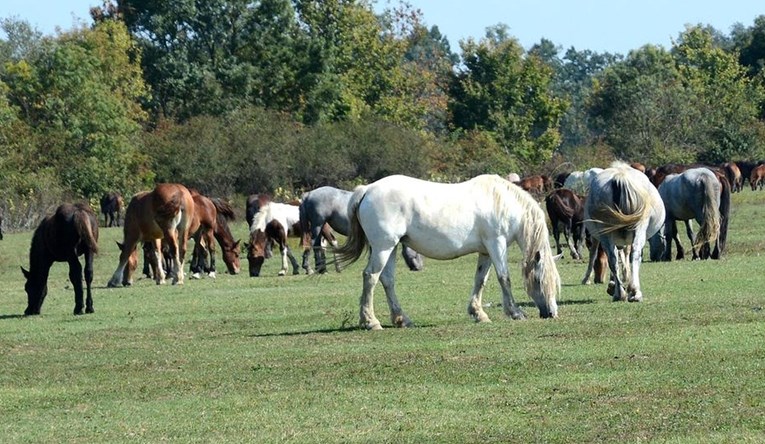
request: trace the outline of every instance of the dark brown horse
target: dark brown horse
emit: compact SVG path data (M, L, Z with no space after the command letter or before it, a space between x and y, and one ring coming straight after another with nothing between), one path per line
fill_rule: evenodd
M124 208L124 201L122 195L117 192L110 192L103 195L100 201L100 206L101 212L104 216L104 227L121 226L121 216L122 208Z
M0 240L3 240L3 232L2 228L3 218L1 214L0 215Z
M578 195L569 189L563 188L559 188L554 190L546 196L545 201L547 211L551 222L553 234L556 244L557 254L561 254L562 250L559 239L561 228L573 259L578 260L582 258L581 248L584 240L584 226L583 222L584 206L584 197Z
M173 277L173 284L182 284L184 279L183 266L189 235L198 229L199 223L195 217L195 204L190 192L187 188L179 184L158 184L153 191L139 193L133 196L125 214L124 235L123 245L118 266L107 285L111 287L121 286L130 255L137 255L136 248L140 241L155 241L150 259L157 284L163 283L164 273L159 256L161 249L161 238L167 242L173 261L171 272ZM132 283L129 273L124 282Z
M47 282L50 268L54 262L67 262L69 266L69 278L74 288L75 296L74 315L83 314L83 307L86 313L94 313L91 286L93 275L93 259L98 250L98 220L92 209L86 204L64 204L58 207L54 215L46 217L39 225L33 234L30 252L30 271L20 268L26 279L25 289L28 297L28 304L24 315L39 315L47 292ZM83 269L78 259L81 254L85 256L84 276L86 285L86 299L83 305Z

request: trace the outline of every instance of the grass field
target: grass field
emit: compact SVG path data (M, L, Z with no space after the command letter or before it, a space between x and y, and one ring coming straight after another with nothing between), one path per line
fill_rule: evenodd
M513 322L502 315L498 285L492 277L484 299L494 323L478 325L469 320L466 310L476 256L443 262L427 260L424 272L410 273L399 259L397 283L401 304L417 327L370 332L356 329L363 260L341 274L277 277L277 260L267 261L261 278L220 274L216 280L189 281L183 286L157 286L145 278L129 288L104 289L117 263L119 228L101 229L100 254L96 260L95 314L73 317L73 295L65 264L54 264L41 317L22 317L26 301L19 265L27 266L31 233L8 233L0 248L0 442L361 442L765 442L765 193L745 191L734 196L728 255L721 261L645 263L641 269L644 303L612 303L603 286L579 286L586 265L565 259L558 264L563 283L558 320L542 320L523 290L515 246L511 255L513 290L530 319ZM384 327L391 327L382 287L377 289L376 311ZM240 221L234 231L243 238L247 228Z

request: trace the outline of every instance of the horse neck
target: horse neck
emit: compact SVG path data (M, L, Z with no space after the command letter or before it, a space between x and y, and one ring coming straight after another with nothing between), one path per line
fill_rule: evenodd
M217 220L216 230L214 231L214 235L216 239L221 245L225 247L229 247L233 246L234 242L233 236L231 232L228 224L225 217L218 217Z
M42 225L34 234L30 249L30 266L29 270L31 278L38 279L47 280L48 274L53 262L53 260L49 251L45 244L44 228Z

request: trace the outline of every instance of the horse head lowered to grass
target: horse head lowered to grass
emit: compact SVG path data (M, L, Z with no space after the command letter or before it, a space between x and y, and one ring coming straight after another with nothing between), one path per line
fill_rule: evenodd
M398 303L394 282L396 250L399 243L404 243L427 257L438 259L451 259L478 252L478 263L467 313L477 322L491 321L483 308L481 299L491 266L495 267L502 293L504 313L514 319L522 319L526 316L513 300L507 262L507 247L517 242L523 255L521 266L526 290L544 318L557 317L556 299L560 292L560 280L550 245L545 213L531 195L497 175L482 175L465 182L454 184L436 183L394 174L371 184L356 187L349 203L350 232L345 244L337 250L338 260L344 265L354 262L369 248L371 256L363 273L363 286L360 307L360 326L374 330L383 328L374 313L373 292L378 280L383 283L393 325L400 327L411 326L411 322Z

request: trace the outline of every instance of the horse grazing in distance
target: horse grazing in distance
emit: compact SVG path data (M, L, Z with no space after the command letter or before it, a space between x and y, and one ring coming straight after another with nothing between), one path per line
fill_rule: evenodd
M300 230L298 205L272 202L261 198L257 210L252 215L252 221L250 225L250 243L248 247L248 260L250 264L250 276L255 277L259 276L261 266L266 256L266 241L270 238L279 245L282 259L282 267L278 274L282 276L287 274L290 262L293 266L293 274L299 274L297 262L286 240L290 232L301 238L304 248L309 248L303 234Z
M545 197L545 203L548 215L551 221L552 228L558 254L562 253L559 239L562 227L563 234L570 251L573 259L578 260L582 258L581 250L581 246L584 241L584 225L583 221L584 209L584 198L570 190L565 188L559 188L554 190Z
M735 162L725 162L721 167L731 187L731 192L734 193L742 191L743 187L743 177L740 169Z
M91 208L85 203L71 204L60 205L54 214L43 219L33 234L30 251L30 266L28 271L21 267L22 272L26 279L25 288L28 298L28 304L24 315L40 315L42 305L47 294L47 282L50 268L54 262L67 262L69 266L69 278L74 288L75 296L74 315L82 315L84 307L86 313L94 313L91 285L93 278L93 260L98 251L98 218ZM85 256L84 276L86 285L86 298L83 305L83 268L78 259L81 255Z
M690 240L694 260L699 259L708 259L711 255L710 245L719 238L721 225L720 204L722 192L722 186L715 173L706 168L691 168L679 174L667 175L658 189L666 210L666 217L664 225L664 242L657 242L658 236L651 237L651 256L655 255L654 251L663 247L661 261L671 261L671 246L674 239L677 243L677 259L682 259L684 255L682 247L677 238L676 220L686 221L687 234ZM700 227L695 237L689 221L694 218Z
M663 225L665 218L665 208L658 191L650 183L646 175L622 162L615 162L608 168L596 175L590 183L590 191L585 202L584 216L586 229L590 232L593 241L589 251L590 257L585 279L592 271L597 254L597 249L601 244L607 256L613 287L609 286L608 292L613 295L613 301L628 300L633 303L642 300L639 277L639 270L643 248L647 238L654 235Z
M233 275L238 274L241 268L240 261L240 240L235 241L228 222L235 220L235 214L233 209L229 203L219 198L210 198L215 206L217 214L216 228L213 234L220 247L223 260L227 267L228 272Z
M123 284L123 276L130 256L137 254L136 248L138 243L144 241L154 241L149 258L157 285L163 283L165 275L160 258L161 250L161 240L165 240L173 260L173 267L169 270L173 278L173 284L183 284L184 279L183 266L189 235L197 230L199 225L195 217L195 205L191 194L185 186L179 184L163 183L158 185L150 192L142 192L133 196L127 208L125 215L123 246L118 266L107 285L112 288ZM124 281L129 284L133 281L128 268L128 275Z
M536 195L542 195L552 190L553 188L552 180L548 176L542 175L536 175L523 178L516 184L529 193Z
M324 249L322 245L322 235L327 240L327 234L323 234L328 225L333 230L345 236L349 233L350 222L348 215L348 204L352 195L352 192L328 186L324 186L303 194L299 208L300 225L302 233L310 233L311 244L314 252L316 270L321 273L326 272L326 259ZM415 251L404 245L402 256L411 271L420 271L423 267L423 258ZM303 257L303 268L310 269L308 262L309 250L305 250ZM336 271L340 271L338 261L334 260ZM331 246L337 247L336 240Z
M117 192L110 192L103 195L100 200L100 206L101 212L104 216L104 227L121 226L121 217L122 209L124 206L124 201L122 195Z
M363 286L360 304L360 326L377 331L383 328L374 313L373 294L377 281L382 281L387 298L392 323L399 327L412 326L411 322L399 305L395 291L395 254L399 243L405 243L425 256L437 259L450 259L477 252L478 260L473 289L468 305L468 314L477 322L490 322L481 301L490 268L494 265L502 292L504 313L514 319L524 319L525 315L513 300L507 263L507 247L515 241L523 253L522 268L526 291L536 305L542 318L558 317L556 298L560 292L560 279L551 250L544 212L532 196L515 185L496 175L483 175L458 184L435 183L396 174L355 188L349 204L350 231L346 243L337 250L338 260L343 266L354 262L370 248L369 262L363 273Z
M756 165L751 171L749 178L749 180L752 191L756 191L757 189L762 190L765 185L765 165Z

